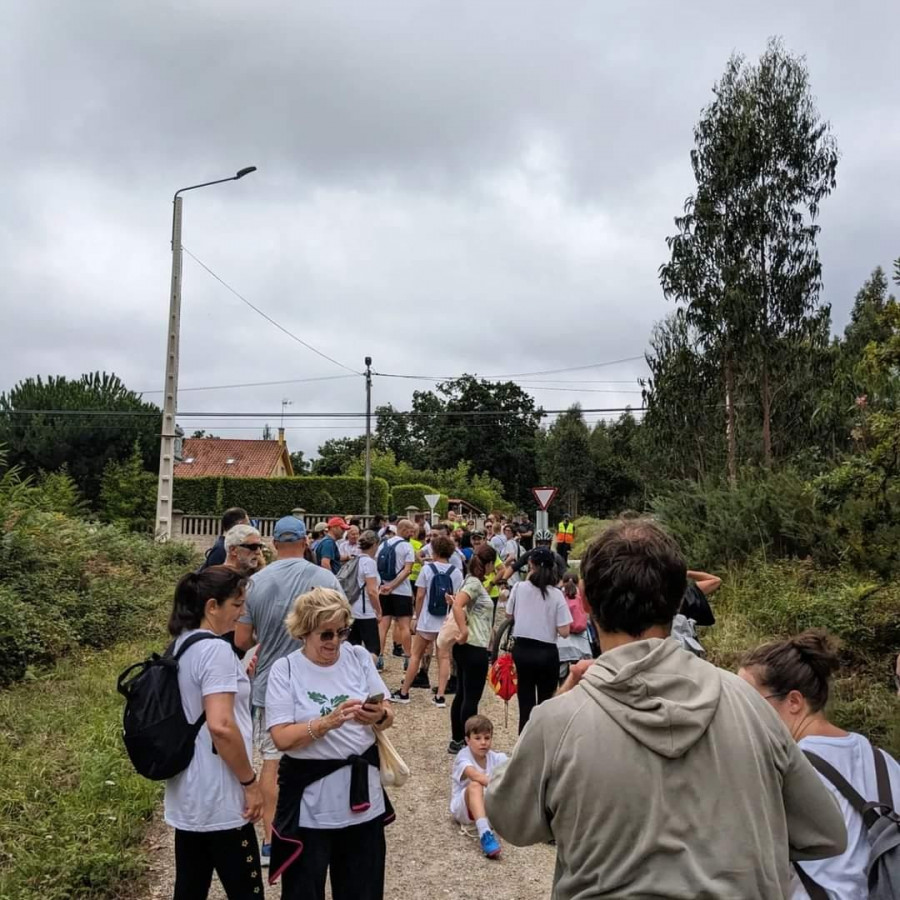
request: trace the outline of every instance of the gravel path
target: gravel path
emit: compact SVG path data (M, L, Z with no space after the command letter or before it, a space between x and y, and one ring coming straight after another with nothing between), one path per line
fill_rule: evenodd
M542 900L549 897L555 858L554 848L545 845L518 849L504 842L502 859L494 861L483 858L475 838L463 835L449 817L449 781L452 759L445 750L449 737L449 711L431 706L431 691L413 689L411 705L397 707L397 719L390 733L393 742L412 770L412 779L402 788L390 792L398 818L387 830L387 869L385 897L391 900L420 900L424 898L464 898L468 900ZM151 861L149 891L141 900L166 900L172 896L174 865L171 831L161 822L155 822L148 835L147 846ZM510 753L515 742L518 713L515 699L509 703L509 727L504 727L504 706L487 686L480 710L495 722L494 749ZM384 676L390 689L399 686L402 674L401 659L389 658ZM211 900L226 900L215 879ZM279 887L268 887L266 896L273 900L281 895Z

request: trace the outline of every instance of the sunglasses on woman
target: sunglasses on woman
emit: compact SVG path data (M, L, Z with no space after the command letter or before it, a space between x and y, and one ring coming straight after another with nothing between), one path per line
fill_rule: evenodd
M328 642L334 640L335 636L342 641L346 640L349 636L351 631L351 627L347 627L336 630L338 631L330 630L322 631L316 633L322 641Z

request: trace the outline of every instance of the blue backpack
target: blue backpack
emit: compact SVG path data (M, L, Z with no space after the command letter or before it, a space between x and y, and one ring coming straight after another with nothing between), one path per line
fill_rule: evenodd
M399 543L405 539L394 540L390 537L385 539L380 548L378 553L376 562L378 571L383 583L387 583L393 581L397 576L397 570L396 549Z
M432 574L429 590L428 601L428 614L437 617L445 617L448 611L447 594L454 594L452 575L454 568L451 564L445 572L441 572L435 563L429 563Z

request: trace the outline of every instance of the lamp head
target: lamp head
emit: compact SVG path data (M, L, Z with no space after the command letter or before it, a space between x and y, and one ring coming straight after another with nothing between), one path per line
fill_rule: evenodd
M251 166L240 169L235 176L235 180L239 179L257 170L257 166Z

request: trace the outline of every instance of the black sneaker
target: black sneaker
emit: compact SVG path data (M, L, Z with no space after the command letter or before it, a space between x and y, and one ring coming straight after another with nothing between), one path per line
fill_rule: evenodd
M464 740L458 741L451 740L448 744L447 750L448 754L453 755L457 754L466 746Z
M426 671L420 670L416 675L410 687L417 688L421 688L426 689L430 688L430 682Z
M402 645L400 644L394 643L392 653L393 657L401 657L404 655Z
M391 692L391 701L397 703L406 704L410 703L410 698L409 694L403 694L399 689Z
M443 709L447 708L445 697L436 695L432 700L432 704L437 707Z

